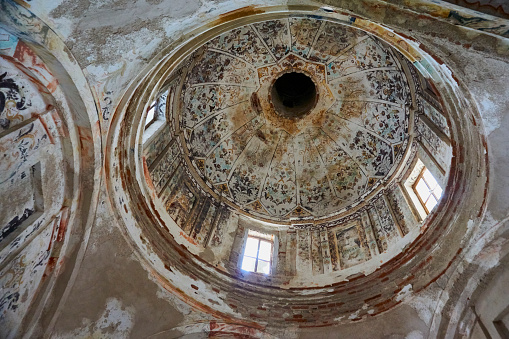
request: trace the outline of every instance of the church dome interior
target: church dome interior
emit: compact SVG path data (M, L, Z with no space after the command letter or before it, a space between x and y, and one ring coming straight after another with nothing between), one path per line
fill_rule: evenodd
M29 1L0 0L0 152L2 159L0 218L0 337L89 338L231 338L505 338L509 333L509 298L505 290L509 279L509 177L506 172L509 119L506 78L509 74L509 7L494 0L482 0L476 7L468 2L415 0L404 4L372 0L313 3L154 0L106 1L57 0L52 5Z

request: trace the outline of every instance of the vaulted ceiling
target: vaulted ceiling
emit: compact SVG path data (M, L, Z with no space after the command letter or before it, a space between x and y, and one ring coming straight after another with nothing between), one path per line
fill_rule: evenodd
M403 1L353 0L324 0L317 4L288 1L112 0L1 0L0 5L0 189L0 337L175 337L309 338L346 336L350 337L473 338L499 335L500 324L507 321L507 271L509 254L508 95L509 63L507 5L499 0ZM412 207L411 186L418 158L430 169L444 188L444 197L427 217ZM275 240L271 275L252 274L239 268L246 236L251 229ZM288 74L301 74L312 82L309 99L298 113L275 82ZM164 123L151 129L144 124L150 104L158 98L170 105L162 106Z

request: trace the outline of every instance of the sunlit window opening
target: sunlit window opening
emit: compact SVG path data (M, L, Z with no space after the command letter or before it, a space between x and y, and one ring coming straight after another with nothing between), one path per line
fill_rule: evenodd
M253 231L249 231L244 252L241 268L246 271L266 274L270 274L273 244L273 236L263 234Z
M157 106L157 100L150 105L150 106L148 110L146 119L145 124L145 129L149 127L157 118L156 110Z
M416 194L427 213L429 214L432 209L436 206L443 192L442 188L438 184L438 183L429 170L425 166L416 181L413 188Z

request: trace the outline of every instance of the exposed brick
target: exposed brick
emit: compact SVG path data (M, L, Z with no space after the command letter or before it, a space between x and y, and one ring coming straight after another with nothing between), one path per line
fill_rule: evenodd
M289 318L285 318L285 321L292 322L307 322L307 320L305 319L297 319Z
M364 300L366 302L368 302L378 298L381 297L382 294L379 294L374 296Z

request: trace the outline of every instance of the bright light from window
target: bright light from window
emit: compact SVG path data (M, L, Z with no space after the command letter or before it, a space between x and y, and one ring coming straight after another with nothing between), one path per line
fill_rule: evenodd
M419 199L428 214L435 206L436 206L443 192L442 188L441 188L436 180L428 169L424 167L415 184L414 189Z
M154 101L151 105L147 113L147 115L145 123L145 127L147 127L153 122L156 120L156 116L155 114L157 106L157 101Z
M246 271L266 274L270 273L271 260L272 254L272 242L268 240L255 236L249 235L247 239L244 254L241 268Z

